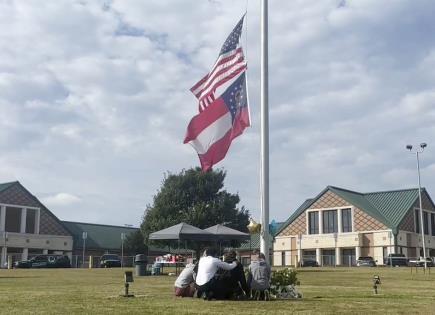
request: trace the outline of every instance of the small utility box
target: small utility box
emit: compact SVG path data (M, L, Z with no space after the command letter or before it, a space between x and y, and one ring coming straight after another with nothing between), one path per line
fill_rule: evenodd
M133 274L132 271L126 271L124 277L125 275L125 283L130 283L134 282L133 278Z
M131 271L125 271L124 276L125 284L124 282L125 291L124 295L120 295L123 297L134 297L134 295L130 294L129 293L129 284L133 282L134 282L133 277L133 272Z

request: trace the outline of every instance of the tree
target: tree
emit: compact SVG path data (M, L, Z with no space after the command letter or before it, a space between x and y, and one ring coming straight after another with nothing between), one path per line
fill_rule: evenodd
M141 228L142 233L146 244L149 244L148 238L149 234L154 232L179 223L184 222L203 229L218 224L224 223L229 227L242 231L247 231L246 227L249 222L249 211L242 206L240 209L236 206L240 201L238 194L232 194L223 189L226 172L222 170L214 170L204 173L199 167L186 170L182 170L179 174L165 174L161 188L154 197L152 205L148 205L145 211Z
M130 255L140 254L144 254L147 253L147 246L145 245L143 236L140 230L137 230L137 231L127 234L125 239L124 242L124 251Z

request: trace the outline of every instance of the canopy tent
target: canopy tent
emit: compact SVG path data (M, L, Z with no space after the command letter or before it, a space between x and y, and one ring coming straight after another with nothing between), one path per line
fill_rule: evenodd
M248 240L250 239L250 235L248 233L244 233L234 229L225 226L221 224L218 224L211 227L204 229L204 231L206 231L214 235L216 240Z
M150 234L149 236L149 240L189 240L206 241L210 241L215 240L215 236L211 233L207 231L200 229L188 224L183 222L178 224Z

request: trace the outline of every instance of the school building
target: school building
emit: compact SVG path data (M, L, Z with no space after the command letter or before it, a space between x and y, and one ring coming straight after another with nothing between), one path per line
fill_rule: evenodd
M29 255L46 254L63 254L71 256L73 245L73 239L71 234L52 212L48 209L34 196L17 181L13 182L0 184L0 226L1 268L7 264L7 257L11 256L17 259L27 259Z
M410 258L423 256L419 210L418 189L407 189L366 193L362 193L332 186L328 186L315 197L307 200L298 208L278 230L275 236L273 248L273 262L274 266L295 265L304 260L315 260L321 265L354 265L359 256L372 256L379 264L383 264L385 258L391 253L401 253ZM435 206L426 189L422 188L422 204L426 251L426 256L435 256Z

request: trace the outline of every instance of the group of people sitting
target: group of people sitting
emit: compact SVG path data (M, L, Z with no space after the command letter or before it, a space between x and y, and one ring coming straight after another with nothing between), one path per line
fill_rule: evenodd
M213 247L205 250L203 255L197 264L188 264L183 270L175 282L175 295L182 297L194 297L203 298L207 300L216 299L220 300L229 299L245 299L250 298L252 292L263 292L269 289L270 283L271 269L265 258L264 254L258 252L254 252L253 260L248 268L246 277L243 266L237 259L236 252L232 250L227 252L221 261L217 256L217 252Z

